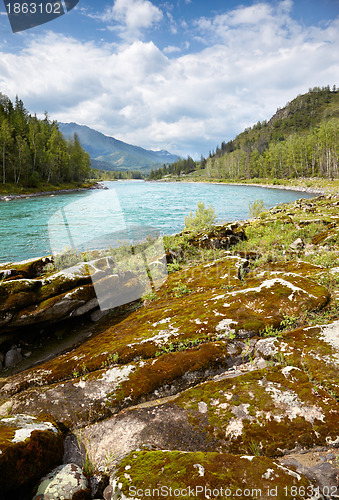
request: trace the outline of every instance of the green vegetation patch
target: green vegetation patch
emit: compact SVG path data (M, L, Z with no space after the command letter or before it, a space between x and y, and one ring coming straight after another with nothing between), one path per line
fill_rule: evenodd
M174 497L182 499L197 498L201 499L210 498L222 498L229 499L235 496L240 499L251 498L259 498L268 500L273 497L282 500L287 498L292 490L295 492L294 498L301 500L307 489L311 490L309 481L282 467L271 459L265 457L239 456L223 453L210 452L206 453L197 452L155 451L136 451L130 453L120 464L114 475L116 488L115 492L116 498L130 498L136 496L140 498L169 498Z

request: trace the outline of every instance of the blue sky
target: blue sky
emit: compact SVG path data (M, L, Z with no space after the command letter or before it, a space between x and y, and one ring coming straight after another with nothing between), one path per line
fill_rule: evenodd
M47 110L52 119L87 125L123 141L150 149L165 149L183 156L198 158L259 120L267 119L288 101L314 86L339 85L339 0L283 0L279 1L191 0L101 0L94 2L81 0L73 10L53 21L13 35L5 11L4 3L0 3L0 91L13 99L18 95L31 113L42 115Z

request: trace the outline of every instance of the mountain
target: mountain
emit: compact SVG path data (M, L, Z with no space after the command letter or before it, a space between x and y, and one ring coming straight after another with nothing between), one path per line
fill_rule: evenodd
M90 154L92 167L105 170L132 170L149 171L160 166L178 161L180 157L172 154L165 150L157 151L147 150L140 147L131 145L111 137L105 135L91 128L73 123L59 123L59 128L65 137L73 137L76 132L83 148Z
M286 104L283 108L278 108L276 112L269 121L259 122L252 127L239 134L231 143L233 143L233 147L247 150L249 145L260 152L267 148L269 143L285 141L292 134L307 134L312 129L319 126L323 123L334 118L339 118L339 93L334 85L332 89L328 86L323 88L317 87L311 89L305 94L299 95L294 99Z
M300 177L323 177L331 179L339 177L338 150L339 126L339 91L334 84L332 89L328 86L323 88L317 87L310 89L308 93L298 96L277 111L268 121L258 122L251 127L247 128L232 140L223 143L206 159L202 158L200 162L195 162L191 159L181 160L151 173L151 179L157 179L171 175L179 176L184 174L196 179L206 178L211 179L239 180L254 179L280 179Z

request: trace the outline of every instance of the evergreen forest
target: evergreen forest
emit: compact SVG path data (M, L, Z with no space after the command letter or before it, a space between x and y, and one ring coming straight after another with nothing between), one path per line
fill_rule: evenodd
M286 105L283 109L279 109L269 121L259 122L248 128L234 139L223 143L214 151L209 153L209 157L196 162L189 157L185 159L151 172L149 178L153 180L171 176L187 176L229 180L258 179L268 178L275 179L310 177L321 177L329 179L339 178L339 93L336 86L328 87L316 87L310 90L307 94L301 95Z
M90 176L91 171L89 154L82 148L76 133L71 140L66 140L59 130L57 122L51 121L46 112L44 119L39 119L35 116L31 116L25 108L23 103L17 96L14 103L5 95L0 93L0 178L3 185L7 183L19 186L34 188L41 184L59 185L65 183L80 183Z

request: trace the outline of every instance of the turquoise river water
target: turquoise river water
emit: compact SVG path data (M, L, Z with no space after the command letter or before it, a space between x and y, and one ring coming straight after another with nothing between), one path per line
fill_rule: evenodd
M94 190L56 195L48 195L30 198L22 198L0 203L0 262L17 261L61 251L67 248L85 249L115 246L122 241L132 241L151 233L170 234L183 230L185 216L196 209L198 200L208 205L212 204L220 222L248 219L249 203L261 198L264 202L267 209L283 202L290 202L302 197L311 198L312 194L250 186L225 185L220 184L166 183L135 181L104 182L107 190Z

